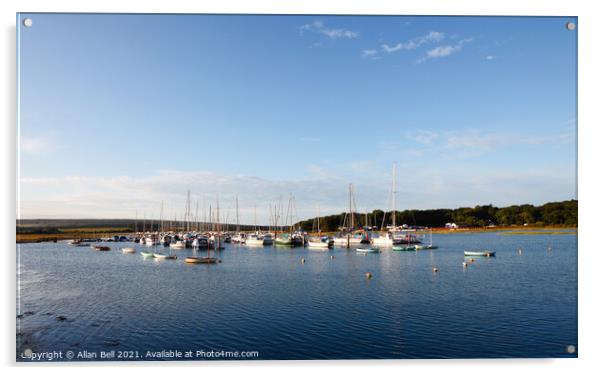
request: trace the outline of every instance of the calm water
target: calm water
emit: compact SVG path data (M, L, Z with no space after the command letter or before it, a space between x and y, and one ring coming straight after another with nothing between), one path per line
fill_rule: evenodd
M567 345L577 345L577 235L518 235L508 236L486 233L472 234L434 235L434 243L440 246L438 250L413 252L384 251L378 254L359 255L348 249L320 250L280 248L276 247L254 248L230 245L218 255L224 261L217 265L185 265L182 260L191 250L179 250L177 261L143 260L140 254L122 254L119 249L131 243L108 243L112 251L98 252L86 247L71 247L64 243L23 244L18 246L20 301L17 322L17 358L27 348L37 352L58 350L65 351L133 350L143 356L148 351L174 350L259 351L259 359L545 357L576 357L567 353ZM463 250L484 248L498 252L496 257L478 259L466 269L462 268ZM364 272L372 272L373 279L365 279ZM430 270L436 266L441 270L435 274ZM523 256L516 254L519 247L523 248Z

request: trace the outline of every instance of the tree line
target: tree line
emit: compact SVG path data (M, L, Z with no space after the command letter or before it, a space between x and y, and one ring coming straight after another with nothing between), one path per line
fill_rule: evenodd
M560 202L552 202L537 206L529 204L515 205L500 208L492 205L480 205L473 207L464 207L453 209L406 210L396 212L395 219L396 224L421 227L443 227L448 223L454 223L460 226L471 227L483 227L491 225L509 226L514 225L527 225L542 226L551 225L576 227L578 223L578 200L568 200ZM387 212L378 209L367 213L354 213L356 225L360 227L376 227L380 228L391 224L393 220L391 211ZM337 231L347 219L348 213L341 213L334 215L320 217L320 230L325 231ZM295 226L307 231L317 230L317 217L298 222Z

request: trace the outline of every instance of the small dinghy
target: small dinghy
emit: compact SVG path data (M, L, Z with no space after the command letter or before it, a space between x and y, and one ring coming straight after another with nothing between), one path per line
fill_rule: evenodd
M109 251L110 249L110 247L106 246L93 246L93 248L97 251Z
M131 254L136 252L135 248L131 247L125 247L127 248L122 248L122 252L125 254Z
M392 250L397 251L413 251L417 250L416 247L416 246L411 245L413 246L394 246L393 245Z
M155 259L161 260L164 259L177 259L177 257L176 255L166 254L158 252L153 254Z
M464 251L464 256L478 256L493 257L495 256L495 252L489 251Z
M358 248L357 247L356 252L363 253L378 253L379 251L379 249L377 248Z
M154 253L147 251L142 251L139 253L143 256L141 257L148 258L152 258L154 257Z
M218 258L210 257L196 257L192 256L190 257L186 257L185 259L185 263L194 264L211 264L218 263Z

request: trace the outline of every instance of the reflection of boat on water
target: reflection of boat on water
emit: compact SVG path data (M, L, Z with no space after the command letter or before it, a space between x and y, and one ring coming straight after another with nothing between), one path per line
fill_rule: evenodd
M93 246L91 247L97 251L109 251L110 249L110 247L106 246Z
M478 256L493 257L495 256L495 252L489 251L464 251L464 256Z

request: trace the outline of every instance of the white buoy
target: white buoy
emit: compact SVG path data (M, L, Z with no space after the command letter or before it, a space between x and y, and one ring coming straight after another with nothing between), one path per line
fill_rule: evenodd
M439 268L435 267L433 267L432 270L435 274L436 273L439 271Z
M462 264L464 268L467 268L468 267L468 263L467 262L463 262Z
M367 272L366 271L365 276L367 279L371 279L372 278L372 274L371 272Z
M304 264L305 263L305 259L303 258L301 258L301 263Z
M334 259L334 255L331 255L330 258L333 259Z

